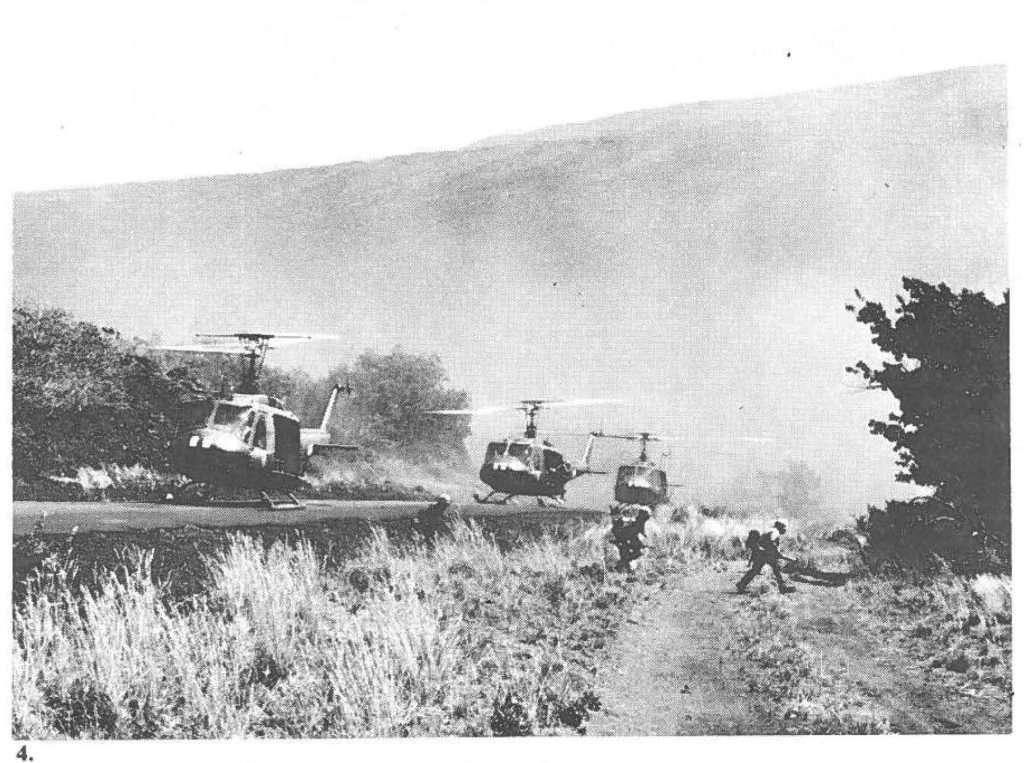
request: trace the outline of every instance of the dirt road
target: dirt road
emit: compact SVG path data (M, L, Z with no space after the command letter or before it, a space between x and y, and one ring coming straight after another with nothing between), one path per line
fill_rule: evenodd
M618 656L602 677L599 693L605 707L589 726L588 733L598 735L708 735L780 733L766 705L750 694L730 656L723 650L735 600L732 577L725 573L704 575L676 574L666 578L665 587L649 600L638 618L624 628L614 653Z
M753 595L738 595L733 588L743 569L741 561L669 576L660 591L651 597L620 635L613 662L600 677L598 692L605 707L590 723L590 735L706 735L838 732L840 723L847 734L867 730L900 733L1008 733L1010 729L1010 696L996 691L966 692L955 674L930 668L930 655L902 636L897 623L887 622L860 602L855 592L846 589L801 584L795 593L784 596L767 586L767 575L752 586ZM799 675L799 700L769 697L787 675ZM750 634L755 621L757 661L731 650L740 634Z

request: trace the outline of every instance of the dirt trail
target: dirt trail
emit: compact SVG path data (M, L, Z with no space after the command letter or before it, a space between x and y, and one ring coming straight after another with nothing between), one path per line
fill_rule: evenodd
M698 575L676 574L666 579L665 587L644 606L638 618L622 630L615 652L617 658L600 679L598 693L605 706L588 726L589 735L690 735L773 734L782 731L769 715L768 708L751 695L724 647L728 640L727 628L737 594L730 593L736 576L726 571Z
M792 623L803 647L810 651L826 675L835 678L835 686L849 686L869 713L888 721L890 731L898 733L1006 733L1009 729L1009 704L1003 696L966 696L949 673L929 669L925 655L914 655L876 615L833 588L798 583L798 591L783 598L773 587L766 590L767 574L752 584L753 596L735 594L734 586L744 566L736 562L724 567L670 575L661 591L651 597L619 635L612 662L599 678L598 693L605 707L592 721L587 732L594 735L702 735L806 733L794 720L783 720L764 697L752 693L740 671L742 659L727 649L739 613L755 604L758 597L776 597L791 613ZM743 668L757 671L749 662Z

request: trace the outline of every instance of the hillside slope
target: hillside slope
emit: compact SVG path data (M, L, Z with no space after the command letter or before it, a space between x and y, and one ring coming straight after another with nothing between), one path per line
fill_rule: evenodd
M889 300L905 274L982 289L1006 284L1005 203L1005 71L992 67L961 69L874 84L753 101L689 104L492 140L462 150L260 174L179 180L18 195L14 212L14 295L65 306L80 316L132 333L178 339L190 331L259 327L339 333L342 342L282 351L275 360L321 372L365 347L438 352L458 385L482 404L539 395L630 398L630 409L553 414L547 422L558 431L644 428L693 438L677 451L679 472L703 487L738 464L764 463L784 452L835 476L844 511L887 496L892 480L892 454L868 435L865 421L890 410L884 398L850 395L842 369L866 354L867 336L842 309L855 289ZM505 433L515 419L473 422L481 438ZM751 435L777 442L761 449L737 445Z

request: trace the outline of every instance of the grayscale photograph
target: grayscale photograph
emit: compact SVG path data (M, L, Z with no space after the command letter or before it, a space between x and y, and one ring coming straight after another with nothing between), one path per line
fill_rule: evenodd
M819 735L1007 735L1012 731L1008 63L995 56L905 58L902 14L864 43L895 52L884 67L836 26L790 38L782 11L733 23L725 9L689 16L668 4L352 3L317 4L315 14L262 3L142 14L71 6L59 19L25 7L17 22L29 74L20 103L22 167L7 198L11 223L11 752L29 762L49 740L299 740L374 737L689 737Z

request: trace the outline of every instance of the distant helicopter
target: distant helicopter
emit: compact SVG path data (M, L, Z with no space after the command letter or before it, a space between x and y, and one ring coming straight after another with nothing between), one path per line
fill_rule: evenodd
M648 443L676 439L655 436L647 431L629 435L607 434L603 432L593 432L591 437L638 441L642 444L639 458L631 464L620 466L617 471L614 489L614 498L618 506L635 505L653 509L660 505L669 502L669 487L673 486L668 480L665 471L647 457Z
M334 385L319 427L303 429L296 414L286 409L282 400L258 392L258 383L267 351L282 344L310 340L313 336L242 332L233 334L196 334L200 338L235 339L238 345L214 345L208 344L165 346L154 348L161 351L237 355L243 358L241 382L230 398L193 403L185 413L184 431L173 444L172 460L178 470L195 481L222 488L257 490L260 496L259 504L266 508L301 508L303 504L289 491L299 486L311 458L332 451L350 452L358 449L354 446L331 444L328 427L339 393L352 391L348 385ZM274 500L273 492L283 492L288 500Z
M548 440L539 438L537 432L537 416L542 409L568 406L610 403L620 401L587 399L564 401L537 399L529 399L510 406L493 406L479 409L441 410L428 412L437 415L480 415L512 410L524 411L526 419L525 431L522 437L510 436L505 439L489 443L485 452L484 462L479 472L480 478L491 490L485 495L474 493L474 499L479 503L505 504L517 496L535 497L539 506L545 506L545 498L563 502L568 481L585 474L605 474L591 469L589 463L595 437L589 436L579 466L574 468Z

